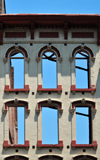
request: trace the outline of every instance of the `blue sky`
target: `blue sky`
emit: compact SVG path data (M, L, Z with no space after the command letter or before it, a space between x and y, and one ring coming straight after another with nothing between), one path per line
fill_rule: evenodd
M46 13L57 14L100 14L100 0L5 0L6 4L6 13L9 14L29 13L37 13L35 14L43 13L48 14ZM43 139L44 143L48 142L44 134L44 136L45 138ZM54 143L57 143L58 136L57 138L56 136L56 142ZM52 117L49 114L50 118ZM44 128L43 131L44 133ZM47 113L47 110L46 111ZM57 115L57 112L56 113ZM44 127L45 129L45 126ZM79 142L80 144L80 141Z
M100 0L5 0L6 4L6 12L9 13L54 13L73 14L100 14Z

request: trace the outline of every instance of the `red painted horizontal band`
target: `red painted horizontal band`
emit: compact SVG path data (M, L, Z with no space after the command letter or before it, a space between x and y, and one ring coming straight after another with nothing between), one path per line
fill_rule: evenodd
M26 32L5 32L5 38L26 38Z
M30 85L25 85L23 89L11 89L10 90L9 85L5 85L5 87L4 91L7 92L23 92L28 91L29 92L30 91L29 86Z
M42 88L42 85L38 85L37 91L48 92L48 91L53 92L57 92L55 91L59 92L57 91L62 91L62 85L57 85L57 88Z
M76 86L75 85L71 85L71 91L80 92L84 92L82 91L87 92L96 91L95 85L91 85L91 88L85 89L86 88L79 89L81 88L76 88Z
M72 38L94 38L94 32L72 32Z
M56 145L50 144L42 144L42 142L43 141L39 140L37 142L37 147L48 148L46 147L59 148L59 147L63 148L63 141L59 141L59 144L54 144Z
M71 145L73 147L82 148L80 147L85 147L89 148L96 147L98 146L97 141L93 141L93 143L91 144L76 144L76 140L72 140Z
M58 38L59 36L59 32L39 32L39 37L42 38Z
M29 148L30 147L29 140L25 140L25 144L13 144L13 145L8 143L8 141L6 139L3 144L3 147L8 147L6 148L15 147L20 147L18 148L28 147Z

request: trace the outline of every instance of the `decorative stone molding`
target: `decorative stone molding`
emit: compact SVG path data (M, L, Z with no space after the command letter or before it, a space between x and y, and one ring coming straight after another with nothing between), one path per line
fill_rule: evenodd
M74 58L73 57L69 57L69 61L72 62Z
M9 58L3 58L4 63L6 63L8 59Z
M27 114L27 116L30 112L30 109L25 109L25 111Z
M95 115L97 111L97 109L93 109L92 107L92 111L93 115Z
M30 58L25 58L25 62L26 60L28 64L30 62Z
M91 59L94 63L95 61L95 57L91 57Z
M84 98L81 100L82 104L85 104L86 100Z
M40 112L40 109L37 109L35 110L36 112L38 116Z
M53 102L51 101L53 100L49 99L47 100L48 104L51 104Z
M63 113L63 109L58 109L58 111L61 115Z
M51 49L51 45L48 45L47 48L49 51Z
M15 48L17 51L19 48L19 47L16 43Z
M18 104L18 100L16 98L14 101L15 104Z
M36 57L37 64L38 62L39 64L40 58L41 57Z
M81 45L81 49L84 50L84 45Z
M58 61L61 63L63 59L62 57L58 57Z
M75 108L70 108L70 113L73 115L75 111Z
M6 114L7 112L7 108L6 110L5 106L3 106L2 111L3 114Z

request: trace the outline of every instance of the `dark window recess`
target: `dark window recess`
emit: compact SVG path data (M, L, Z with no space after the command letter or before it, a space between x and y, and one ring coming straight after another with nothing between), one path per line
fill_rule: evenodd
M83 52L80 51L79 53L78 51L75 57L75 66L76 70L75 68L76 76L76 88L88 88L86 89L90 88L90 77L89 73L90 75L89 70L89 57L87 53Z
M83 106L81 107L76 107L76 143L79 144L92 144L92 122L91 111L91 107Z
M50 52L47 52L43 54L42 57L42 74L43 84L43 88L57 88L57 62L56 64L57 59L55 54Z

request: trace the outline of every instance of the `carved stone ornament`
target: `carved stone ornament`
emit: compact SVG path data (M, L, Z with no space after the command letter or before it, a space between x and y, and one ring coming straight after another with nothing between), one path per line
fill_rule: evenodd
M62 57L58 57L58 60L61 64L63 58Z
M4 63L6 63L8 59L7 58L3 58Z
M69 57L69 61L72 62L74 58L73 57Z
M25 58L25 62L26 60L28 64L30 62L30 58Z
M94 115L95 115L97 111L97 109L92 109L93 116Z
M28 116L29 112L30 114L30 109L25 109L25 110Z
M41 57L36 57L37 64L38 62L39 64L40 58Z
M40 110L41 109L36 109L37 116L38 114L39 116Z
M94 63L95 61L95 57L91 57L91 59Z
M47 49L50 50L51 48L50 44L49 46L48 44Z
M62 114L63 113L63 109L58 109L59 113Z
M19 48L19 47L16 43L15 48L17 51Z
M75 111L75 108L70 108L70 113L73 115Z
M84 50L84 45L81 45L81 49Z
M48 104L51 104L52 100L51 102L51 99L48 99L47 103L48 101Z
M7 109L5 109L5 106L3 106L2 111L3 114L6 114L7 113Z
M81 100L82 104L86 104L84 103L86 102L84 98Z
M14 101L15 104L18 104L18 100L16 98Z

